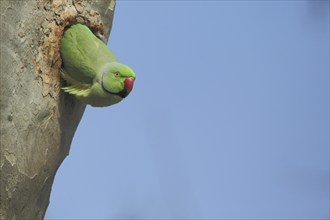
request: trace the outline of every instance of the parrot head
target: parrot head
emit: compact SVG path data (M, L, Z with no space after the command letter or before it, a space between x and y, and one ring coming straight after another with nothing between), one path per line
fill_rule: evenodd
M102 88L107 92L120 97L123 98L127 97L130 92L132 91L134 83L136 77L135 74L131 68L125 65L115 62L114 62L107 64L107 65L102 75L101 82Z

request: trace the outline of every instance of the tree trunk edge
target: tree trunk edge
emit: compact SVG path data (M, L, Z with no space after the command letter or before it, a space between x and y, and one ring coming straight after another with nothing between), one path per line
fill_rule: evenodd
M62 81L59 74L59 70L61 66L61 60L59 52L61 37L66 26L75 23L83 23L90 27L94 33L107 39L110 33L116 1L112 0L98 0L94 1L82 0L55 0L51 1L37 0L21 1L1 0L0 11L1 24L0 73L0 187L0 219L43 219L48 206L51 189L56 172L64 159L68 155L72 139L86 106L75 98L61 91Z

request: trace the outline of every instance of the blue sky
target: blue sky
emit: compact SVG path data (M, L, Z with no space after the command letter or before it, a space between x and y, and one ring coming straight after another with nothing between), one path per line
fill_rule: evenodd
M137 79L133 91L122 103L106 108L95 108L88 106L75 135L70 153L58 171L52 191L50 204L46 215L46 219L72 219L165 218L268 219L272 218L323 219L329 218L329 1L118 1L109 46L121 62L129 65L136 71Z

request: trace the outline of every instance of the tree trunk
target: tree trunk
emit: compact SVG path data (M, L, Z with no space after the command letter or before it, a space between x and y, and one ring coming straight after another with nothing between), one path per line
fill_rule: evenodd
M90 27L94 33L107 39L111 28L115 4L114 0L13 0L0 0L1 23L0 92L1 125L0 129L1 135L0 144L0 219L43 219L49 202L51 187L57 170L61 163L68 154L73 136L86 106L72 96L60 91L63 81L60 77L59 70L61 66L60 50L60 41L65 27L73 23L83 23Z

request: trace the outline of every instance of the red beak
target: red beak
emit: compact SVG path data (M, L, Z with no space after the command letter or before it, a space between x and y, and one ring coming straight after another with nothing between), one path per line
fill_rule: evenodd
M126 79L125 79L124 84L125 88L129 91L127 92L131 92L133 88L134 82L134 78L128 78Z

